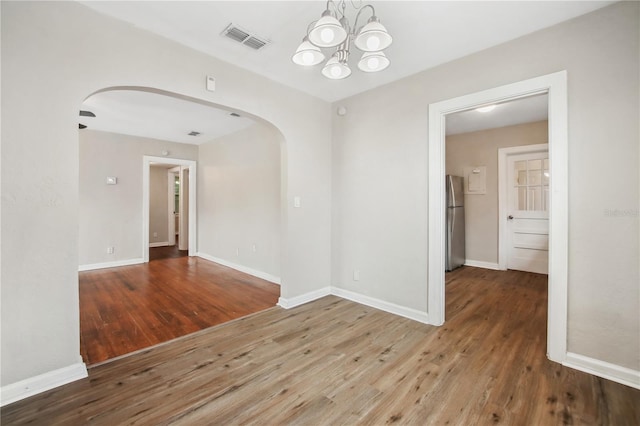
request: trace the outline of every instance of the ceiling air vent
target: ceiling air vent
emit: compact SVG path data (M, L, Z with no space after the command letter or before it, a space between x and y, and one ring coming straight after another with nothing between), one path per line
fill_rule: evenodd
M187 134L190 136L198 136L202 133L195 131L191 131L191 132Z
M250 32L243 29L232 23L231 23L224 30L221 35L229 38L251 48L255 50L259 50L269 43L269 41Z

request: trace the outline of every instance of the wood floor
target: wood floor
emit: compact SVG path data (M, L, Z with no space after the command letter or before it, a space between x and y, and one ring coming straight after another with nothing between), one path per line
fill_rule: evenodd
M149 261L181 257L188 257L188 250L179 250L179 243L177 235L176 237L175 245L169 246L153 247L149 249Z
M280 293L278 285L199 258L189 258L175 247L158 247L150 250L150 262L145 264L83 272L79 273L81 342L81 354L86 364L90 365L160 343L275 306Z
M443 327L432 327L332 296L289 310L276 307L131 355L90 368L88 378L4 407L1 424L86 424L109 425L131 424L226 425L250 424L263 425L376 425L395 424L418 425L558 425L638 425L640 421L640 391L574 370L545 359L546 276L526 273L490 271L466 267L447 274L447 321Z

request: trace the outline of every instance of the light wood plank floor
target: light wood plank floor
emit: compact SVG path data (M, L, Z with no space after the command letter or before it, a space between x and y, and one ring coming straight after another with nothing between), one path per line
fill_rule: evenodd
M84 272L79 273L81 342L81 354L86 364L91 365L129 353L275 306L280 294L280 286L197 257L188 258L174 247L161 247L150 249L150 263Z
M447 275L447 323L441 327L428 326L332 296L289 310L275 307L90 369L88 378L10 405L2 410L2 424L170 424L349 425L353 424L462 425L504 424L509 425L637 425L640 421L640 391L552 363L545 357L546 276L525 273L490 271L465 267Z

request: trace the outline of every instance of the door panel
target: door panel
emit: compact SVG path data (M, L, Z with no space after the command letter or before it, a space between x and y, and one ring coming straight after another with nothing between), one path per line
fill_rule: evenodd
M508 217L507 226L509 246L507 260L507 268L511 269L548 274L549 210L549 168L548 151L543 152L511 155L507 158L508 181L507 195Z

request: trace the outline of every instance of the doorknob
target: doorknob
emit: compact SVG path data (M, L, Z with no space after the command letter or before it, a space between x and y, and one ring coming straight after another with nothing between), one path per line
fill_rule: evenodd
M510 220L512 220L514 217L511 215L509 215L508 218Z

